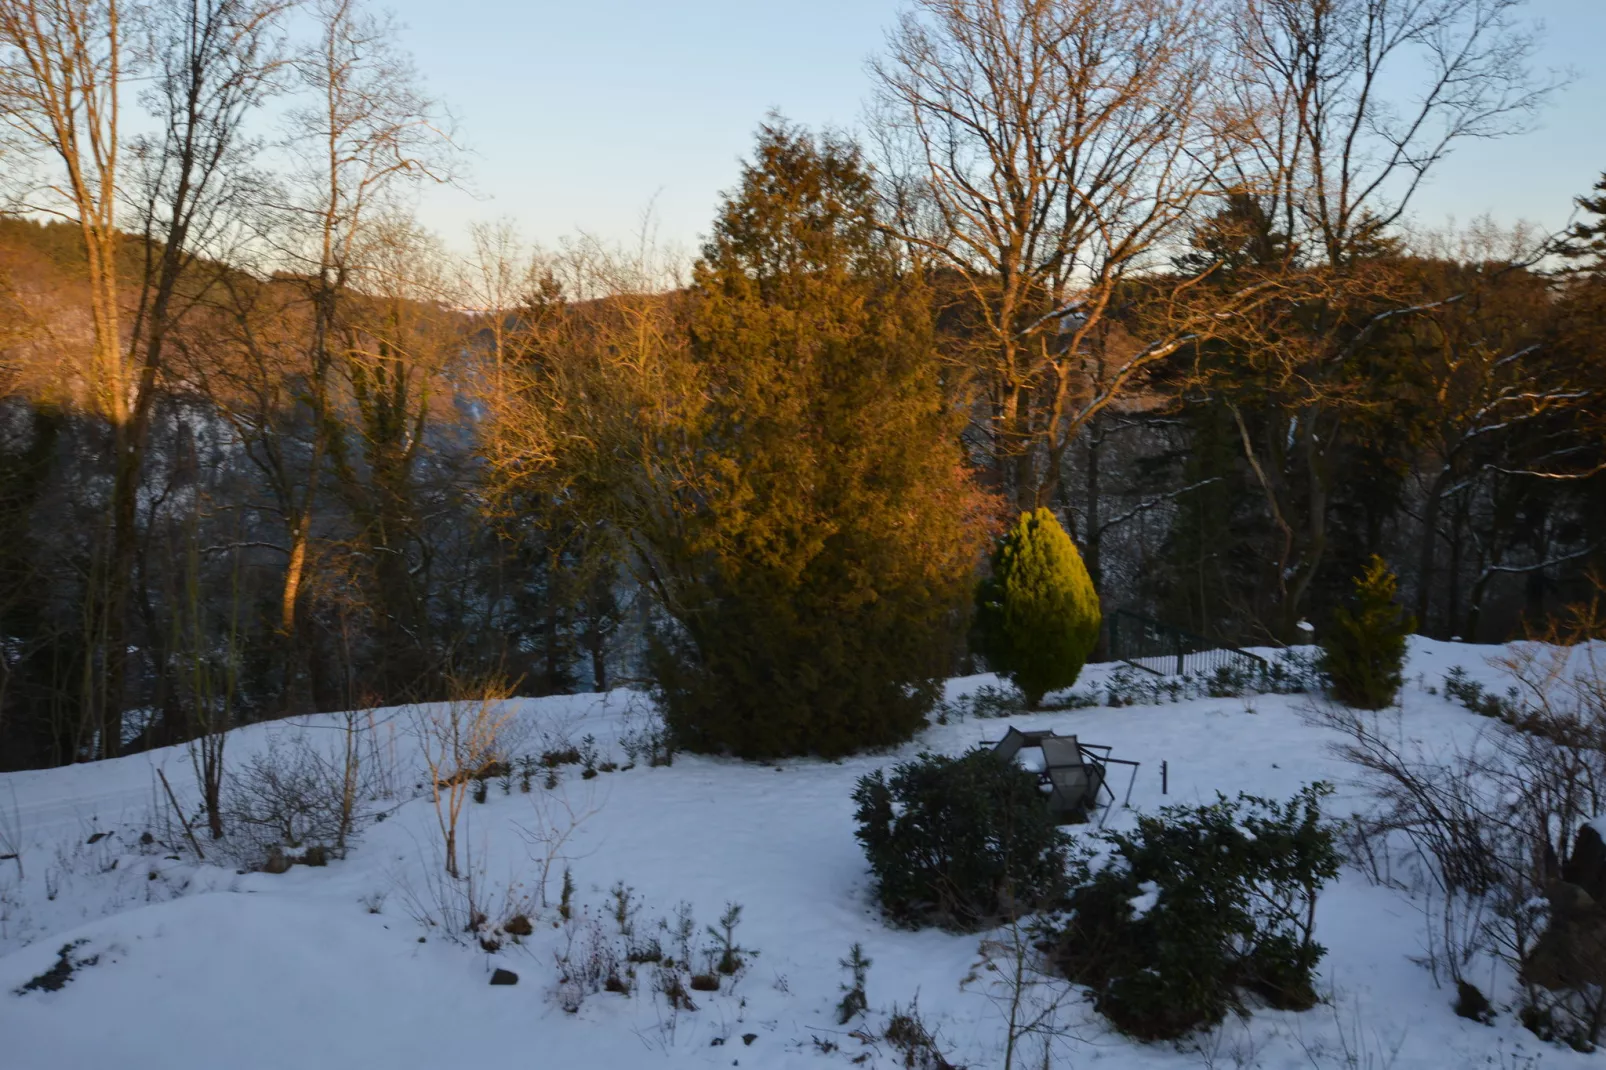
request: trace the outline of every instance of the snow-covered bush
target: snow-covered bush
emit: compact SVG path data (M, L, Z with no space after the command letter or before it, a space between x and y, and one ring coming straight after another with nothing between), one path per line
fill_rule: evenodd
M1245 795L1198 807L1168 807L1156 815L1140 817L1135 833L1106 832L1113 854L1107 865L1071 894L1068 917L1048 926L1054 957L1069 978L1092 988L1097 1007L1120 1031L1144 1039L1174 1038L1221 1021L1229 1009L1242 1007L1242 993L1251 992L1274 1008L1303 1009L1315 1004L1314 971L1325 950L1311 938L1319 889L1336 875L1340 862L1333 826L1321 818L1321 801L1332 789L1318 782L1285 803Z
M916 925L934 923L961 929L985 925L992 919L1025 913L1059 902L1067 889L1068 837L1054 824L1034 775L979 748L959 757L924 754L895 768L889 780L880 769L859 779L854 795L859 838L875 876L879 901L890 916L901 923Z

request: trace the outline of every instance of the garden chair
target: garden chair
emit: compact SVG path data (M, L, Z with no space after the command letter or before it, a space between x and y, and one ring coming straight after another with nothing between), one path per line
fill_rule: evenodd
M1095 762L1086 760L1076 737L1049 735L1038 741L1044 757L1044 770L1040 776L1041 781L1050 787L1049 805L1052 812L1061 819L1081 817L1096 804L1099 792L1104 786L1104 768Z
M1107 782L1108 764L1131 765L1133 771L1128 786L1124 805L1128 805L1139 762L1111 757L1110 746L1082 744L1076 736L1059 736L1050 731L1024 732L1011 726L1002 739L993 745L993 753L1003 761L1014 762L1020 751L1030 747L1038 747L1044 757L1043 769L1038 773L1039 783L1043 786L1050 811L1063 822L1084 818L1098 803L1099 792L1104 792L1112 805L1116 799ZM1107 808L1100 818L1101 826L1108 813Z

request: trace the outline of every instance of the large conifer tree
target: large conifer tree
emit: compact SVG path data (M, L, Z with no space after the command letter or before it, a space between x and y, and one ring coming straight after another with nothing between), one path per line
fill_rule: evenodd
M755 157L721 210L696 269L691 309L689 358L702 400L668 467L674 519L650 545L656 588L674 625L661 635L652 666L669 723L683 746L751 757L801 753L840 754L909 737L937 696L986 524L957 443L961 414L944 400L935 357L929 307L919 279L905 272L877 223L874 187L855 146L832 137L815 138L778 123L762 128Z

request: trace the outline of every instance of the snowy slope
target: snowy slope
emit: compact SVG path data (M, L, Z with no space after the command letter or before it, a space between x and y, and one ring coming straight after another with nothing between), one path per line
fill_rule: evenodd
M558 789L506 794L493 782L487 803L465 807L465 830L478 897L495 921L524 904L536 922L535 935L491 953L418 921L441 883L439 834L404 711L379 711L401 793L345 860L271 876L173 857L160 843L173 833L154 769L163 768L188 812L195 808L194 777L183 747L78 768L0 775L0 832L22 841L21 860L0 863L0 1068L22 1070L68 1067L624 1067L685 1066L832 1067L901 1065L890 1047L866 1044L834 1021L844 956L855 941L874 962L868 980L872 1025L915 998L955 1064L1001 1066L1002 1013L985 979L968 982L981 937L887 929L872 907L867 869L853 835L851 789L861 774L922 750L956 752L1003 732L1004 722L975 720L933 727L897 754L761 765L681 755L670 768L636 768L582 781L569 766ZM1056 1066L1568 1067L1596 1060L1538 1042L1506 1014L1491 1028L1458 1018L1426 969L1412 960L1424 950L1423 904L1346 872L1322 898L1317 936L1330 948L1321 973L1331 1002L1305 1014L1262 1011L1199 1042L1196 1050L1136 1045L1110 1033L1089 1007L1072 1004ZM1285 797L1315 778L1339 784L1331 807L1341 816L1366 800L1301 696L1264 696L1034 715L1010 723L1073 732L1143 764L1132 793L1132 810L1213 798L1216 790ZM731 990L696 994L698 1010L676 1014L645 985L633 995L590 994L574 1015L559 1007L555 953L591 923L611 928L609 888L622 880L642 901L638 931L690 903L700 936L730 902L744 906L737 941L756 952ZM1470 738L1491 724L1427 692L1453 664L1503 691L1492 648L1413 640L1401 725L1407 734L1438 742ZM594 735L605 758L622 761L617 740L641 706L631 694L519 701L514 708L529 750L539 753L543 734ZM584 918L566 927L540 900L530 835L558 802L587 817L564 848ZM332 739L331 717L243 728L228 741L231 763L296 734ZM68 943L72 961L89 960L58 992L12 992L49 969ZM519 973L516 987L487 984L498 966ZM976 677L950 682L951 697L993 681ZM1091 690L1109 667L1092 666L1077 690ZM1160 797L1160 761L1170 763L1170 796ZM1131 823L1132 812L1115 810L1111 825Z

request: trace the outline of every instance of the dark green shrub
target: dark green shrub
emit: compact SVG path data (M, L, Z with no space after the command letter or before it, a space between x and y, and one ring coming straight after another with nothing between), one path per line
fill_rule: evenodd
M1452 1008L1458 1016L1486 1024L1492 1024L1494 1017L1492 1004L1477 986L1462 978L1456 981L1457 998Z
M1320 888L1338 872L1334 827L1321 819L1320 801L1332 788L1318 782L1283 804L1246 795L1200 807L1171 807L1140 819L1135 833L1105 833L1114 853L1111 862L1071 895L1069 917L1049 934L1055 960L1069 977L1092 988L1097 1008L1122 1032L1147 1040L1175 1038L1217 1023L1250 992L1272 1007L1303 1010L1315 1004L1314 972L1325 950L1312 939L1315 902Z
M1512 724L1520 723L1522 711L1517 687L1509 687L1504 697L1488 690L1481 684L1470 679L1464 667L1454 665L1444 679L1443 692L1446 699L1459 703L1468 709L1483 716L1502 720Z
M771 122L762 128L753 160L721 207L675 314L686 344L654 349L656 393L637 394L647 379L615 388L641 402L620 440L599 439L588 420L574 440L596 443L600 453L575 456L607 515L619 517L652 579L663 619L647 665L676 747L757 759L805 753L833 757L910 739L936 702L963 619L976 562L991 529L989 503L971 477L959 439L965 414L946 401L943 367L934 344L931 298L886 233L874 175L852 143Z
M1396 604L1397 580L1381 557L1374 555L1365 570L1354 582L1353 607L1343 606L1334 611L1331 626L1320 639L1322 651L1318 667L1329 678L1332 695L1347 705L1361 709L1383 709L1393 703L1401 685L1407 640L1416 622Z
M992 575L978 588L975 644L995 670L1009 677L1023 693L1029 707L1035 708L1047 692L1072 686L1097 643L1101 621L1100 602L1078 550L1050 509L1042 508L1021 515L1019 522L1000 541L992 560Z
M890 916L904 924L936 923L955 928L971 928L1002 916L1027 912L1061 900L1067 889L1068 839L1051 818L1034 775L979 748L959 757L924 754L895 768L889 780L880 770L861 778L854 793L859 838L875 876L879 899Z

